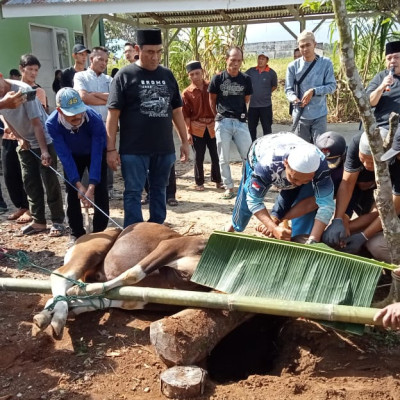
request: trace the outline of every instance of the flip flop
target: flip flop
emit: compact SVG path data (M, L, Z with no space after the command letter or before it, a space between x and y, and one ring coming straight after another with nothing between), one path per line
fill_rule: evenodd
M234 198L235 196L234 192L229 190L226 190L223 194L221 198L226 200Z
M19 209L17 210L9 215L8 214L7 220L16 220L20 217L27 211L29 211L26 209ZM29 220L28 222L30 222Z
M27 225L21 229L21 234L24 235L31 235L46 231L47 230L46 226L45 228L35 228L32 224L28 224L30 225Z
M194 187L196 191L204 191L205 189L203 185L197 185Z
M31 222L33 219L29 211L30 210L27 210L15 221L19 224L23 224Z
M221 182L217 182L215 185L217 189L224 189L224 184Z
M65 226L62 224L57 223L53 223L51 228L50 229L48 237L60 237L64 235L65 231Z

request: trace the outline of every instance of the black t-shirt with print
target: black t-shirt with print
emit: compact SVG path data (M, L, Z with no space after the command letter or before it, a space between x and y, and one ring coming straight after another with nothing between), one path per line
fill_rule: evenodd
M155 71L149 71L135 64L131 64L121 69L112 82L107 105L111 109L120 109L120 154L169 154L175 152L173 139L172 118L172 110L182 106L178 85L171 71L165 67L159 66Z
M219 74L213 76L208 89L209 93L217 94L217 115L215 120L218 121L224 118L236 118L243 122L245 122L247 118L247 109L245 100L245 96L250 95L253 93L251 78L247 75L241 72L235 77L230 76L226 70Z

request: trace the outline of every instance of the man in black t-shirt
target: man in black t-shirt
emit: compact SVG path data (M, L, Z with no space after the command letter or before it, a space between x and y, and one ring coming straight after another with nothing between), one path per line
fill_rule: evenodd
M61 87L69 87L73 88L74 84L73 83L74 76L76 72L84 71L87 68L85 68L87 60L87 56L92 52L81 44L76 44L73 48L72 53L72 57L75 61L73 66L67 68L62 71L61 80Z
M389 253L384 242L381 221L374 204L373 191L376 186L373 160L366 133L356 135L349 145L344 168L343 178L338 190L336 200L336 209L334 219L323 235L323 241L332 246L339 247L342 251L355 254L359 253L363 246L370 252L375 259L391 263ZM392 183L393 199L397 212L400 213L400 161L396 159L388 166ZM349 221L353 211L362 216L355 220ZM383 139L387 136L387 130L381 128L380 132Z
M227 69L220 74L213 76L208 89L211 109L215 116L215 131L221 174L222 180L226 190L223 196L224 199L230 199L234 197L233 188L234 187L229 164L230 158L230 145L233 140L244 163L251 144L251 138L247 123L247 106L250 100L250 96L253 92L251 78L247 75L239 71L243 60L243 51L238 47L233 47L227 51L226 60Z
M141 196L147 176L149 183L149 196L150 222L162 224L166 217L166 189L170 172L175 160L175 152L172 127L173 122L181 141L181 161L187 161L189 154L188 139L182 111L182 103L178 85L171 71L159 65L162 53L161 31L157 29L137 30L137 44L136 49L139 53L139 60L121 69L111 84L108 102L108 113L106 125L107 133L107 163L115 171L120 164L125 185L124 198L124 227L142 221ZM119 155L116 149L116 137L120 124L120 138Z

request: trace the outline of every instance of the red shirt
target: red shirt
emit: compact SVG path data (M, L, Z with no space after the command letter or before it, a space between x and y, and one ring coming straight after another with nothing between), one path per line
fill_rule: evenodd
M211 138L215 137L214 122L214 116L209 103L208 87L209 83L203 80L203 86L202 90L193 84L189 85L182 93L183 109L183 114L185 119L190 119L189 133L195 136L203 137L206 129L207 128Z

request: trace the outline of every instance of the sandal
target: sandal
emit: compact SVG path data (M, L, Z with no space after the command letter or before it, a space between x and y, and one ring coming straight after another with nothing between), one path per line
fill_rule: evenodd
M215 185L217 189L224 189L224 184L221 182L217 182Z
M35 234L46 231L47 229L47 227L34 227L33 224L29 224L22 228L21 231L20 231L22 235L30 235Z
M167 200L167 203L168 205L173 207L178 206L179 203L178 202L175 198L171 198Z
M50 229L48 237L60 237L64 235L65 231L65 227L63 224L57 223L53 223L51 228Z
M226 200L234 198L235 196L234 192L231 190L227 189L223 194L221 198Z
M31 222L33 219L31 215L29 210L28 210L24 212L20 217L16 219L16 222L19 224L23 224Z
M20 208L19 209L9 215L8 214L7 220L16 220L24 214L24 213L29 210ZM30 222L29 220L28 222Z
M194 187L196 191L203 191L205 190L204 185L197 185Z

